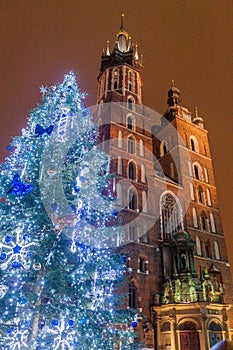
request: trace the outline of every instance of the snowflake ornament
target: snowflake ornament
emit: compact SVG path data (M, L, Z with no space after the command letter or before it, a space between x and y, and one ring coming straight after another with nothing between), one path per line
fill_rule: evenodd
M24 234L21 238L21 234L23 230L22 226L15 229L16 237L9 236L5 236L2 243L0 241L0 261L3 261L0 266L0 270L6 270L11 263L11 268L17 268L22 267L27 270L30 266L28 259L31 253L29 247L36 244L35 242L29 242L30 238L29 234Z
M74 349L73 344L74 346L75 336L74 338L75 331L71 329L74 327L74 321L72 320L65 321L64 317L63 319L62 317L61 321L55 320L52 321L51 326L53 328L48 328L47 332L48 332L54 335L54 342L53 349L55 350L59 349L66 350L70 350Z

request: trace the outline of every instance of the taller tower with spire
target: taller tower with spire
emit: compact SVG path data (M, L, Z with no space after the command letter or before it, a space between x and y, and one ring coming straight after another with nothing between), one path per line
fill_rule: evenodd
M233 302L231 274L226 251L226 247L217 198L216 189L207 131L203 120L196 107L194 114L181 103L180 92L173 79L168 94L166 111L162 116L142 104L142 59L139 55L137 45L132 43L129 35L124 26L124 16L122 12L120 29L117 34L117 40L112 51L108 42L101 58L101 64L98 80L97 110L96 117L100 127L100 147L111 156L110 168L113 176L112 192L117 199L118 214L116 220L118 225L123 227L124 236L116 238L116 245L124 253L128 271L123 289L125 293L125 307L136 309L138 316L137 331L146 349L194 350L209 350L211 346L223 339L230 339L233 334L233 317L229 310Z
M108 40L106 48L103 52L101 59L101 64L100 73L98 77L98 94L97 101L98 103L115 102L125 102L130 101L133 103L142 104L142 80L141 76L142 62L142 57L139 57L137 44L134 45L129 34L124 27L124 12L121 15L121 24L119 32L117 34L117 39L113 50L110 52L109 42Z

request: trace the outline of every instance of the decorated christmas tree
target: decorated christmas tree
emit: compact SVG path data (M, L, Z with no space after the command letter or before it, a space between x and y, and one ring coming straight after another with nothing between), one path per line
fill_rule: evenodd
M1 198L0 207L1 220L0 225L0 349L72 349L87 350L138 349L132 329L136 326L135 315L121 309L115 289L122 282L126 269L122 257L112 251L109 247L113 235L119 228L114 224L116 213L113 204L112 193L109 189L110 178L109 171L109 157L95 147L97 133L88 109L84 107L83 100L85 95L79 92L74 73L68 73L61 84L42 88L43 103L33 110L28 119L28 124L19 137L15 137L8 149L12 153L1 166L0 191Z

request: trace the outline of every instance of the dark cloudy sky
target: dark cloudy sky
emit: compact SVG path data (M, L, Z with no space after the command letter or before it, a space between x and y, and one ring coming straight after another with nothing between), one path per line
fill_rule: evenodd
M76 0L0 0L0 146L1 160L6 155L5 146L10 142L10 137L20 133L30 109L40 102L39 86L61 81L65 73L71 70L76 72L80 88L88 93L87 105L96 104L97 78L100 62L100 55L107 39L114 45L115 35L119 28L121 9L125 11L125 27L132 35L133 42L138 41L140 51L144 56L144 104L162 113L166 107L166 97L171 79L175 79L177 86L181 89L183 104L193 111L197 104L200 114L204 118L209 134L219 199L228 247L228 255L233 257L233 188L232 184L233 172L232 162L233 146L232 105L233 83L232 75L233 11L232 0Z

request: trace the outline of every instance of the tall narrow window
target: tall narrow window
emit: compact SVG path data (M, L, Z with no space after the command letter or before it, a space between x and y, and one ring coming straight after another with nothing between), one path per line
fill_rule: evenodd
M144 164L142 164L141 167L141 182L145 183L146 181L146 168Z
M136 180L136 166L134 162L130 161L128 167L128 177L133 180Z
M193 167L194 177L199 180L203 181L203 178L202 169L199 163L195 162L193 165Z
M198 168L195 164L194 167L194 175L196 179L200 180L200 178Z
M160 155L161 157L165 155L168 151L168 146L167 141L163 140L160 144Z
M207 202L208 206L212 206L211 196L210 191L209 189L206 190Z
M214 241L214 246L215 258L216 260L220 260L220 255L219 246L217 242L218 241Z
M207 258L211 258L211 249L209 241L205 243L205 255Z
M120 130L118 133L118 147L121 148L123 147L123 132Z
M135 138L134 140L133 136L130 136L128 139L128 152L132 154L136 153L135 152Z
M182 216L180 203L178 201L171 193L166 193L166 194L162 196L160 201L161 211L161 230L163 234L164 238L170 238L173 233L178 231L183 228Z
M144 273L148 273L148 261L143 258L144 257L139 257L138 262L138 272Z
M134 283L132 283L134 282L130 283L129 288L129 307L133 308L137 308L137 289Z
M127 128L131 130L133 130L133 120L132 116L128 116L127 119Z
M210 220L211 232L216 233L216 230L214 217L212 213L210 213Z
M132 187L129 191L128 200L128 205L129 209L136 210L137 208L137 196L136 192Z
M203 212L202 211L200 218L201 225L201 229L206 231L207 229L207 217L205 213Z
M190 175L192 178L193 175L192 170L192 166L190 161L188 161L189 177Z
M139 143L140 156L144 157L144 145L143 140L140 140Z
M134 101L132 97L129 97L127 101L127 103L128 109L132 111L134 108L133 109Z
M142 194L142 211L146 213L148 212L147 196L147 195L145 191L143 191Z
M205 203L204 198L204 193L201 187L199 185L198 190L198 199L200 203L204 204Z
M114 69L113 74L113 86L114 90L117 90L118 89L119 79L119 71L118 69Z
M142 232L142 241L143 243L147 243L149 242L148 233L148 224L147 226L146 222L143 223Z
M192 135L190 138L190 146L191 150L195 152L199 152L199 147L197 139Z
M196 236L196 247L197 255L201 256L202 254L201 245L200 240L198 236Z
M193 215L193 226L196 228L198 228L197 213L195 208L192 209Z
M194 187L193 183L190 183L190 194L191 200L195 200L194 191Z
M128 74L128 90L131 91L133 90L133 75L131 71L129 71Z
M135 225L131 224L130 223L128 227L129 229L129 240L130 242L134 242L137 241L137 233Z
M173 180L175 176L174 164L172 161L170 164L170 175Z
M208 170L205 168L204 167L205 180L208 184L209 182Z
M123 160L122 162L122 156L118 156L118 164L117 171L119 175L122 175L122 167L123 169L122 164Z
M117 204L122 205L122 185L119 183L118 182L116 186L117 194Z

